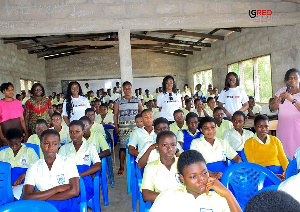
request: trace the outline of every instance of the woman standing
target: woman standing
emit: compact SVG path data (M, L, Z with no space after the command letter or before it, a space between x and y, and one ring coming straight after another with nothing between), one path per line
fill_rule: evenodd
M218 106L222 108L224 111L228 119L231 120L232 116L234 112L239 111L245 112L248 108L249 107L248 100L249 100L247 95L243 88L239 87L239 80L237 74L233 72L229 72L226 76L225 83L225 88L221 92L218 99ZM225 103L225 108L224 106Z
M50 127L51 121L51 117L53 113L53 109L50 101L45 95L45 90L42 84L38 83L34 83L31 89L32 97L28 100L26 101L25 106L25 118L26 126L28 127L30 135L35 133L35 129L36 121L39 119L45 119Z
M164 91L159 94L158 93L157 101L157 105L159 108L160 113L160 117L164 117L165 118L170 122L174 122L174 118L173 114L175 110L179 109L182 105L181 98L180 94L177 93L176 84L173 77L169 75L164 78L162 84L163 90Z
M1 100L0 101L0 147L8 145L6 138L6 133L9 129L14 128L16 128L25 133L25 137L24 140L27 141L28 137L28 132L25 123L23 115L24 108L23 110L22 103L18 100L13 98L14 96L14 87L12 83L8 82L9 83L3 83L1 86L1 92L6 96Z
M272 111L279 109L278 120L278 124L276 134L278 138L282 143L285 152L288 157L292 158L295 151L300 145L299 136L300 138L300 96L299 79L300 71L294 68L287 71L284 78L287 86L280 89L275 93L275 97L270 106Z
M140 99L136 97L132 96L132 85L129 81L125 81L122 86L124 94L124 96L117 99L116 100L114 106L114 120L115 130L116 134L119 134L120 144L119 159L120 157L120 167L118 173L118 175L123 175L124 169L124 164L126 152L126 143L131 133L136 127L135 120L135 116L142 111L142 105Z
M82 91L81 87L79 83L75 81L69 83L67 90L67 94L63 104L63 112L62 114L66 124L69 126L70 122L74 120L78 120L83 116L85 116L85 111L87 108L91 108L90 102L89 101L84 95Z

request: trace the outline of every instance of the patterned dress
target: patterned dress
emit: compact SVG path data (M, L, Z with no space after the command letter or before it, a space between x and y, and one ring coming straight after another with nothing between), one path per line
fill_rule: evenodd
M44 97L38 102L30 97L30 99L26 101L25 106L27 113L29 113L29 130L30 134L36 133L35 132L35 124L38 119L45 119L50 127L51 121L49 111L50 109L51 111L52 107L50 100L46 97Z
M135 121L135 117L138 113L139 106L138 105L140 99L136 97L132 96L129 102L126 98L121 97L116 100L116 103L119 104L119 116L118 121L120 133L119 135L120 143L120 148L126 148L126 142L128 138L129 138L131 133L136 127Z

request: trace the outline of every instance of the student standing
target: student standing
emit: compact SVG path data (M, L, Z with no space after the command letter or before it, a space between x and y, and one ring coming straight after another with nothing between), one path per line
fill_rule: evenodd
M221 92L218 98L218 106L222 108L224 111L228 119L231 120L232 116L234 112L239 110L243 112L244 112L248 109L249 105L248 100L249 100L247 95L243 88L239 87L239 79L236 73L232 72L230 72L226 75L225 82L225 87Z

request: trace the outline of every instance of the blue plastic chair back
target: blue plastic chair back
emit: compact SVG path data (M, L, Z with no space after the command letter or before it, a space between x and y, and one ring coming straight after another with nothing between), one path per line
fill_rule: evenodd
M138 196L139 202L139 211L141 211L148 212L150 209L152 205L152 204L153 203L144 201L142 193L140 192L142 184L144 168L142 169L138 169L140 168L136 167L136 172L138 184L138 192L139 198Z
M111 125L103 125L103 126L105 130L109 129L113 129L113 137L114 137L113 141L114 141L113 145L115 146L117 143L118 139L118 135L115 134L115 127Z
M131 189L132 197L132 208L133 212L136 212L137 210L137 201L139 196L138 195L138 182L136 174L136 170L137 164L135 160L137 158L133 156L129 154L128 153L130 167L128 171L132 172L131 173L130 178Z
M27 147L33 148L36 153L40 159L40 146L36 144L26 143L21 143L23 144ZM9 148L9 146L3 146L5 147L1 147L0 150L1 151L7 148Z
M242 162L248 162L247 158L245 154L244 150L243 148L240 152L242 160L244 161Z
M84 183L82 178L80 176L80 181L79 179L80 185L80 193L78 199L78 200L80 204L80 212L88 212L87 207L86 192Z
M12 202L0 207L0 211L11 212L27 211L34 212L58 212L58 210L50 203L44 201L36 200L18 200L20 201Z
M274 185L279 185L282 181L268 169L260 165L253 163L244 162L240 163L237 163L230 166L223 174L221 181L223 185L232 191L235 197L243 210L250 199L252 197L260 191L264 186L265 181L270 181Z
M34 149L39 158L40 158L40 146L36 144L26 143L22 143L26 146Z
M0 205L3 205L14 201L14 200L11 183L11 165L8 163L0 161Z
M279 185L273 185L265 187L258 192L259 193L269 190L278 190Z
M294 159L291 161L290 162L286 170L285 177L285 179L291 178L290 177L295 175L298 174L297 164L297 160L295 159Z

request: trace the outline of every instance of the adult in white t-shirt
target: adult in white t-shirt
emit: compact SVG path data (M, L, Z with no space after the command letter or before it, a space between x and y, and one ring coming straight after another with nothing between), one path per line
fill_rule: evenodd
M178 109L182 106L181 100L181 96L176 92L176 85L173 77L169 75L163 79L162 85L163 87L163 92L159 93L157 97L157 106L159 107L160 113L160 117L164 117L165 118L169 121L174 121L173 112Z
M225 87L221 92L218 98L218 106L222 108L224 111L228 119L231 120L233 113L239 110L240 111L244 112L248 109L249 105L248 100L249 100L247 95L243 88L239 87L239 80L237 74L233 72L229 72L226 76L225 83Z
M72 120L79 120L81 117L85 115L85 111L87 108L91 108L91 106L89 100L83 95L82 90L79 83L75 81L69 83L67 91L67 94L63 104L63 110L62 114L65 121L68 126Z

